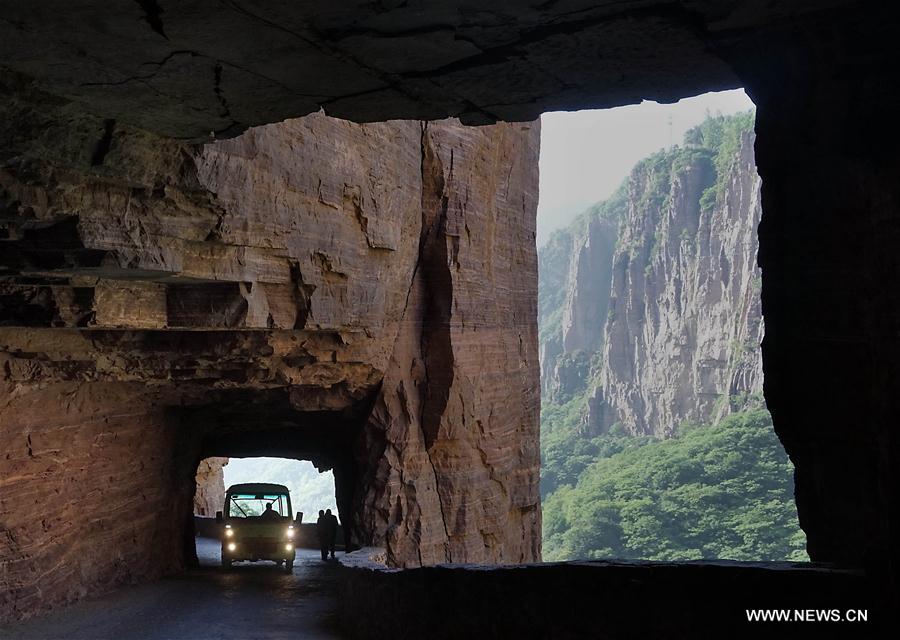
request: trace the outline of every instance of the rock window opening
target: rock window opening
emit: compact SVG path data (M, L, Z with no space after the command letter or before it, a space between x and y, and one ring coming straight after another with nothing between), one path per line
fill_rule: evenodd
M763 397L761 344L764 328L760 302L761 274L756 258L761 214L760 183L754 160L754 107L740 90L699 96L672 105L644 104L605 111L545 114L542 120L541 199L538 210L543 536L543 559L553 561L585 558L807 560L805 536L798 523L793 494L793 467L776 435Z

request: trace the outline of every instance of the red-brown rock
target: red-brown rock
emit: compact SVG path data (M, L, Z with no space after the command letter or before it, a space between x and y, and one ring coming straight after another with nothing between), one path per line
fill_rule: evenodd
M100 162L91 150L99 122L81 115L50 131L46 148L9 146L0 174L6 239L0 261L0 414L3 418L0 505L3 617L21 617L119 584L158 576L182 567L192 554L192 511L214 512L221 488L221 467L196 466L209 456L270 455L304 458L335 472L340 512L353 544L383 545L392 564L404 567L450 561L517 562L539 560L538 429L534 223L537 195L538 126L524 123L468 129L453 121L360 125L316 115L248 131L237 139L197 148L124 127L116 128ZM12 96L5 106L20 129L63 117L55 102Z

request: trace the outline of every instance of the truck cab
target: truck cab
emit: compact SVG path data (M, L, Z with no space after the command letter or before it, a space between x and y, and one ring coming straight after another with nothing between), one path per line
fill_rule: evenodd
M293 516L289 490L283 485L264 483L244 483L230 486L226 491L224 509L216 514L217 522L222 525L221 542L221 565L227 569L235 562L269 560L284 566L287 573L292 571L295 555L294 541L295 529L302 521L302 512Z

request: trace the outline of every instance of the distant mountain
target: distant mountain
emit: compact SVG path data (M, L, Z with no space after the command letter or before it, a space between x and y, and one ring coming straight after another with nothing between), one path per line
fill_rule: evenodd
M539 250L539 330L541 377L541 490L544 509L544 559L551 560L610 557L680 560L715 557L746 560L805 560L805 538L797 521L791 465L775 433L762 398L760 271L756 263L761 186L754 159L753 112L709 118L686 135L683 145L656 153L638 163L620 189L609 199L584 211L568 228L555 232Z
M614 196L582 213L568 228L555 233L539 252L539 315L542 385L545 401L561 405L576 395L590 394L583 413L585 430L598 435L619 422L628 433L666 437L675 433L680 422L713 422L749 404L737 398L760 398L762 390L760 343L764 328L759 299L760 271L756 264L757 228L761 213L759 186L753 151L752 111L732 116L711 117L686 134L684 145L661 151L639 162Z

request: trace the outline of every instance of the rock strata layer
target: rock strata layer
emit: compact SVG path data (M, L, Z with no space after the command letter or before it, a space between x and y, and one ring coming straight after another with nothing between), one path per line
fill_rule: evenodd
M318 115L255 129L229 141L197 147L93 118L26 86L6 95L0 177L0 404L3 426L0 468L0 616L18 618L127 582L143 580L176 570L192 559L192 510L212 512L220 500L222 458L233 455L271 455L308 459L335 472L341 516L353 544L381 544L396 567L446 562L519 562L539 559L535 209L539 126L527 123L468 128L455 121L355 124Z

